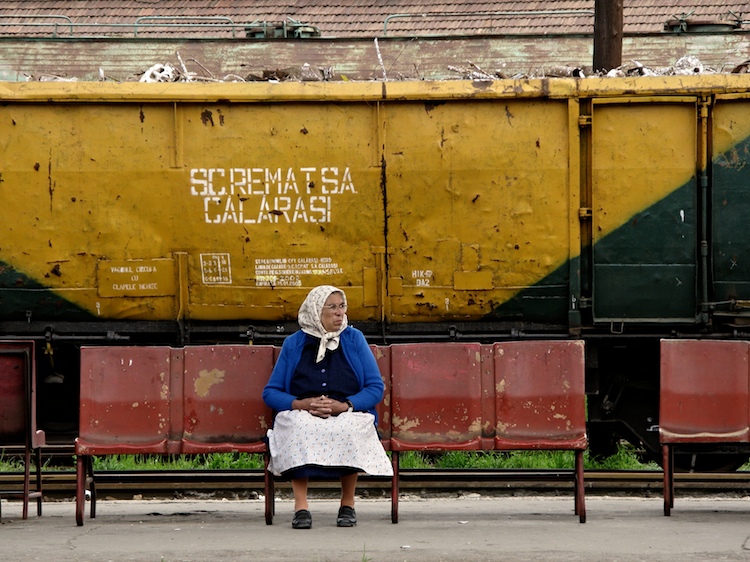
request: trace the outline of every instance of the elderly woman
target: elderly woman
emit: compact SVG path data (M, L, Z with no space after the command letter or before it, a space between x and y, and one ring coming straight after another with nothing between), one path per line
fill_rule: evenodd
M298 320L301 330L286 339L277 362L263 393L264 402L276 413L273 429L268 431L270 458L269 470L274 474L291 478L295 504L292 528L309 529L313 525L307 497L309 478L340 478L342 489L337 525L341 527L356 526L355 491L359 472L387 476L392 475L392 466L377 436L375 407L383 398L384 386L377 364L361 331L348 325L346 313L347 305L345 293L336 287L325 285L312 289L300 307Z

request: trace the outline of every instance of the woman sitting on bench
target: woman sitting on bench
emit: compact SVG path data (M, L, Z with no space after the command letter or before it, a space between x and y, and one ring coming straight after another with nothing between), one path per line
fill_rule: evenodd
M275 412L274 426L268 432L271 473L291 478L295 504L292 528L309 529L313 525L307 497L309 478L340 478L342 489L337 525L341 527L356 526L356 514L354 509L356 485L359 471L373 475L392 476L392 467L377 435L375 406L383 399L384 386L377 363L361 331L348 325L345 293L336 287L325 285L312 289L300 307L298 320L301 330L286 339L263 395L264 402Z

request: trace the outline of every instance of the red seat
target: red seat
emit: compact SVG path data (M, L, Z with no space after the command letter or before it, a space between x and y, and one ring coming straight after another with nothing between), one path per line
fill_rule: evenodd
M162 454L179 452L179 436L172 433L173 419L172 405L181 404L182 351L164 347L85 347L81 349L80 412L79 435L74 444L77 457L76 517L77 525L82 525L87 480L91 487L91 518L95 517L96 491L90 455L131 454ZM174 389L178 391L177 401L172 394Z
M586 519L584 489L583 455L587 447L585 385L585 361L583 341L530 341L497 343L493 346L496 398L495 450L520 450L529 449L552 450L575 450L574 488L575 510L582 524Z
M189 454L224 452L267 453L266 433L272 422L272 413L262 400L262 393L272 370L278 351L272 346L247 346L227 345L223 346L197 346L186 348L184 387L182 452ZM272 474L265 470L265 491L266 523L271 524L274 510L274 484Z
M222 452L264 453L266 449L264 438L272 420L272 412L262 401L262 392L273 366L274 351L272 346L197 346L185 348L184 402L181 452L188 454Z
M446 344L408 344L391 346L392 390L391 450L396 451L419 450L479 450L486 448L482 438L484 424L482 404L481 346L477 344L450 343Z
M525 341L497 343L493 347L496 393L496 408L495 449L572 449L583 450L587 447L586 424L584 352L583 341Z
M45 433L37 429L36 404L36 368L33 341L16 341L12 342L0 342L0 447L20 445L24 450L24 473L22 491L10 490L0 490L0 496L22 496L22 518L27 520L29 499L36 499L38 516L42 516L42 500L41 447L45 445ZM32 453L35 457L35 490L31 490L31 477L30 470Z
M749 342L709 340L661 340L661 356L659 434L662 447L664 482L664 514L669 516L674 500L674 467L673 444L691 444L750 443L750 373L748 356L750 349Z
M394 474L392 481L392 522L398 522L399 470L399 451L483 450L492 448L491 432L486 437L484 432L491 431L491 422L483 418L489 409L483 406L483 397L491 395L491 389L483 389L482 348L480 344L449 343L445 344L407 344L391 346L391 435L390 444Z

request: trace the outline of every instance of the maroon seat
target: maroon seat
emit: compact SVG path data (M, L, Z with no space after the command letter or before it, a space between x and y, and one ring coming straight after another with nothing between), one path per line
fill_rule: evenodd
M669 516L674 503L674 456L673 449L675 444L746 444L750 442L750 372L748 355L750 351L749 342L708 340L661 340L659 436L662 447L664 484L664 514Z
M24 451L24 464L23 487L22 491L12 490L0 490L0 496L22 496L22 518L27 520L29 500L36 499L38 516L42 516L42 496L41 447L45 445L45 433L37 428L36 407L36 368L33 341L2 341L0 345L0 447L13 446L22 446ZM35 462L35 487L31 490L31 457L33 453Z
M266 433L272 422L272 413L262 400L262 393L272 370L278 351L272 346L225 345L221 346L192 346L185 349L185 368L183 398L183 425L180 429L183 434L181 452L188 454L199 454L225 452L267 453ZM265 470L266 523L271 524L274 511L274 483L271 473Z
M91 456L119 454L163 454L180 452L180 436L172 434L172 426L181 424L182 420L178 419L179 411L172 411L181 407L181 388L183 357L181 350L164 347L127 346L123 347L85 347L81 349L80 407L79 436L75 441L75 450L77 457L76 520L79 526L83 524L86 484L90 484L91 498L91 518L96 514L96 490ZM175 388L178 394L176 398L172 395Z
M575 510L582 524L586 518L585 510L583 456L587 446L586 423L584 349L584 342L578 341L531 341L498 343L493 345L496 398L496 420L494 446L496 450L575 450L574 490Z
M391 431L390 446L394 473L392 481L392 522L398 522L399 468L399 452L406 451L482 450L492 448L491 422L484 417L492 409L483 405L483 401L491 401L492 388L486 388L487 378L482 375L482 345L474 343L449 343L445 344L407 344L391 346Z
M224 452L264 453L266 449L264 438L272 420L272 412L262 401L262 393L273 366L274 350L272 346L252 346L229 345L225 346L197 346L185 348L184 402L181 452L189 454Z

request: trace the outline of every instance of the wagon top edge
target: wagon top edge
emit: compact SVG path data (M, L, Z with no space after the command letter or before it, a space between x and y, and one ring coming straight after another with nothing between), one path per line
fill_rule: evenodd
M638 96L713 95L750 93L750 74L713 74L689 76L659 76L616 78L558 78L434 81L364 82L266 82L242 83L183 83L45 82L0 82L0 102L98 102L117 103L222 102L253 103L284 102L358 102L471 99L536 98L591 98L629 95Z

